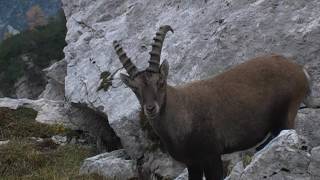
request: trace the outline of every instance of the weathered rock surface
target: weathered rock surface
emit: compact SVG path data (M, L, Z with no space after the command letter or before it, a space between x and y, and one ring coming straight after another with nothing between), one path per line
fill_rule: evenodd
M296 120L296 129L298 134L304 136L308 141L312 147L320 146L320 109L313 109L308 108L299 110Z
M15 97L21 99L21 98L36 99L41 93L44 89L45 85L44 75L39 67L36 66L32 61L30 55L26 54L22 54L24 55L21 55L21 61L23 61L25 67L24 72L24 76L23 76L19 79L17 81L14 85L15 89L15 93L12 94L12 97Z
M309 180L313 180L320 179L318 170L315 170L320 166L319 157L319 147L313 148L310 154L310 150L307 145L305 140L294 131L296 130L286 130L281 132L281 134L273 140L270 144L253 156L251 163L244 168L242 162L239 162L231 173L227 180L252 180L261 179L284 180L294 180L298 179Z
M320 146L316 147L311 150L311 155L312 161L310 163L308 170L310 173L311 174L315 175L316 177L320 178Z
M179 163L174 160L167 154L162 152L158 149L153 152L146 153L144 156L144 163L142 166L142 172L139 172L147 179L155 180L160 179L173 179L179 175L184 170L185 166Z
M44 82L32 82L34 81L30 80L30 77L26 76L23 76L19 79L18 79L14 86L15 88L15 93L13 96L17 98L25 98L36 99L43 90L44 85L42 83Z
M0 146L3 145L5 145L9 143L11 141L8 140L4 140L6 141L0 141Z
M122 149L107 153L102 154L86 159L80 169L80 174L88 174L95 173L105 177L107 179L138 179L138 170L136 164L136 162L132 160L129 160L129 157L123 149Z
M46 74L47 80L47 84L44 91L43 91L39 97L39 98L43 98L51 100L62 101L64 100L65 96L64 90L65 88L64 83L65 85L64 79L66 75L67 67L66 68L67 65L65 60L62 60L55 63L49 67L43 70Z
M85 105L106 115L112 128L120 138L124 148L133 159L142 158L149 143L139 125L139 104L133 93L121 83L117 73L110 89L106 92L97 90L100 80L100 74L105 71L113 72L121 66L112 47L112 40L120 40L127 53L140 69L146 68L152 38L160 25L169 24L176 30L174 34L168 34L163 48L162 59L168 59L170 66L169 83L173 85L183 83L217 74L252 57L270 52L279 53L292 58L298 63L319 62L320 58L319 46L320 36L320 2L316 0L304 1L248 0L210 1L171 1L167 0L161 1L130 0L112 1L104 0L88 1L62 0L67 20L68 33L66 39L68 44L64 51L67 64L67 72L65 87L66 99L73 103Z
M55 135L56 136L52 136L51 139L54 143L59 145L63 145L67 144L67 136Z
M312 97L316 98L320 106L320 103L320 69L320 61L317 59L314 60L309 62L305 65L305 67L311 78L311 93Z
M64 102L62 101L55 101L44 99L33 100L27 99L18 99L4 98L0 98L0 107L7 107L11 109L16 109L20 107L32 108L33 109L38 112L36 119L37 121L50 124L60 123L65 124L68 126L73 126L69 121L66 115L66 110L64 107Z

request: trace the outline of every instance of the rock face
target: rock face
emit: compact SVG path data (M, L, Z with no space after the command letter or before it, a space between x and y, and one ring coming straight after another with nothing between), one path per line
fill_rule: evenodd
M242 162L239 162L231 173L227 180L251 180L262 179L283 180L281 179L290 180L300 179L307 180L311 180L320 179L319 172L320 161L319 160L319 147L313 148L310 154L310 150L307 145L305 140L301 137L293 130L289 130L285 131L282 131L280 135L274 139L271 143L259 152L253 156L251 163L247 167L243 167Z
M298 134L302 135L302 136L306 137L306 138L312 147L320 146L320 109L304 109L300 110L296 119L296 127Z
M47 80L47 84L44 91L43 91L39 97L51 100L54 100L63 101L65 97L64 94L64 83L65 85L64 79L66 75L66 65L67 67L66 61L62 60L55 63L49 67L43 70L46 74Z
M36 66L32 61L30 55L27 54L21 55L21 61L23 61L25 65L25 75L18 79L14 86L16 92L12 95L17 98L22 98L37 99L37 98L41 93L44 89L45 85L45 81L43 77L44 75L39 67Z
M305 65L305 67L311 77L311 95L316 98L319 99L320 99L320 61L318 60L314 60L309 62Z
M172 1L130 0L112 1L104 0L88 1L62 0L64 10L67 17L67 25L68 31L66 39L68 44L64 50L67 67L67 75L65 79L65 98L72 103L84 104L95 111L100 112L108 117L110 125L120 139L129 156L134 159L138 159L144 156L150 143L141 128L139 122L139 104L133 93L120 82L118 72L107 91L97 91L100 81L100 74L105 71L112 72L121 67L120 63L112 47L112 40L120 40L127 54L140 69L146 68L149 55L150 45L158 27L165 24L171 25L175 31L174 35L169 33L165 41L162 54L162 60L167 59L170 65L169 78L169 83L175 85L215 75L252 57L271 52L282 54L301 64L312 62L319 62L320 58L318 43L320 39L320 2L316 0L304 1L248 0L231 0L219 1L215 0L197 1Z

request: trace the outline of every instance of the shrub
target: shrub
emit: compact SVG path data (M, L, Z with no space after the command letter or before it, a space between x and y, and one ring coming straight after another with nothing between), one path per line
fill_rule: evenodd
M64 58L63 49L66 44L65 40L66 30L66 21L64 15L61 11L57 17L50 18L48 24L44 26L35 27L35 28L31 30L27 30L17 35L11 37L3 41L0 45L0 90L5 96L10 96L14 90L13 86L16 81L25 74L29 73L31 72L26 71L26 63L22 61L21 56L27 54L30 58L32 62L37 68L41 69L45 68L49 66L51 62L62 59ZM35 81L39 80L39 76L33 76Z

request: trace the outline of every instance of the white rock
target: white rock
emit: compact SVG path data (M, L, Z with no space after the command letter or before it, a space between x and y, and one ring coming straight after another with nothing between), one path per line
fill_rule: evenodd
M51 137L52 140L55 144L64 145L67 143L67 137L66 136L56 135Z
M187 180L188 178L188 171L186 167L183 172L177 177L173 180Z
M80 169L80 174L90 174L95 173L100 175L106 178L107 179L129 179L138 178L138 171L136 166L136 162L127 158L129 158L125 151L123 149L121 150L117 150L110 153L106 153L102 154L86 159Z
M3 141L0 141L0 146L3 145L5 145L9 143L10 141L11 140L7 140Z
M11 34L12 35L16 35L20 33L21 32L10 25L7 25L7 32Z
M296 129L299 135L306 137L306 138L312 147L315 147L320 145L320 109L315 109L305 108L307 109L303 109L299 110L296 120Z
M20 107L24 107L33 109L38 112L36 119L36 121L49 124L58 124L60 123L70 127L73 127L74 125L70 123L70 122L67 115L66 116L67 111L64 107L64 102L62 101L55 101L44 99L33 100L27 99L18 99L4 98L0 98L0 107L7 107L11 109L16 109Z
M65 90L64 80L67 72L65 71L67 70L66 65L66 61L62 60L55 63L49 67L43 70L46 74L47 80L47 84L44 91L43 91L39 97L39 98L43 98L51 100L62 101L64 100L65 96L64 88Z
M309 166L309 172L315 176L319 179L320 179L320 146L316 147L311 150L311 155L312 161Z
M227 180L252 180L263 179L282 180L304 179L304 180L316 178L315 174L308 173L309 164L313 161L309 151L304 149L305 144L305 140L298 136L295 130L285 130L280 133L280 135L270 142L270 144L256 154L254 156L250 164L246 167L244 169L238 164L231 173Z

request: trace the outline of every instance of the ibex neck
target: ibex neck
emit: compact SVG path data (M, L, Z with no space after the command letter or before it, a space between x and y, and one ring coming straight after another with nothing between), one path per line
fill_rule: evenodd
M176 137L187 132L181 132L177 133L177 131L181 131L182 130L178 130L182 122L185 126L186 125L185 123L180 121L184 121L186 114L187 116L186 111L181 104L186 98L182 93L175 88L171 86L167 86L167 91L165 103L163 107L161 109L160 114L157 118L153 119L150 119L151 124L153 128L165 144L167 148L172 148L181 141L180 137ZM169 149L167 150L171 151L175 150Z

